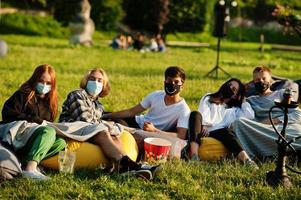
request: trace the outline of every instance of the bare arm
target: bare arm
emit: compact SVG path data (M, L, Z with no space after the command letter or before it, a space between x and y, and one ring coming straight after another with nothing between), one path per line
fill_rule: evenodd
M109 118L114 119L119 118L123 119L122 118L134 117L135 115L140 113L146 110L147 109L143 108L140 104L137 104L137 105L131 108L124 110L116 112L108 113L103 115L103 118Z
M185 139L186 137L187 129L185 128L178 127L177 130L177 132L169 132L160 130L155 127L152 122L145 122L143 126L143 130L151 132L154 132L170 136L174 137L178 137L182 139Z

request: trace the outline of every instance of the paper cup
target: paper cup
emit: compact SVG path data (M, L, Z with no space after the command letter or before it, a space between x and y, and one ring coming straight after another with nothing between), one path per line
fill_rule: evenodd
M144 139L145 158L146 160L148 159L161 160L165 161L167 158L168 157L171 146L171 142L170 142L167 140L159 138L148 138Z

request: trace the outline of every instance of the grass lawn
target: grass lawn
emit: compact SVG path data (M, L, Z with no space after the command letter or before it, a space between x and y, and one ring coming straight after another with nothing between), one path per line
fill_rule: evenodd
M217 79L204 78L205 74L215 65L216 53L213 43L211 48L169 48L166 53L141 53L130 51L115 51L98 41L94 41L94 47L90 48L70 46L67 40L11 35L0 35L0 39L6 40L10 49L8 56L0 59L0 107L2 107L5 101L32 73L35 67L44 63L48 63L54 66L57 73L60 108L69 91L78 88L80 80L87 71L96 66L104 68L108 74L111 81L112 87L110 95L101 100L107 111L115 111L135 105L147 94L152 91L162 89L164 79L163 74L166 67L172 65L178 65L185 69L188 77L182 94L192 110L197 109L200 98L207 92L215 91L227 78L220 72L221 78ZM119 199L250 199L300 199L301 176L290 173L294 186L289 190L281 188L274 189L264 184L265 172L274 169L273 163L265 163L260 166L260 170L255 170L244 166L233 160L224 160L217 162L187 162L174 160L164 164L164 171L152 182L147 182L131 177L126 177L115 174L110 176L102 173L100 169L94 170L79 170L72 176L65 176L52 171L46 171L52 177L51 181L42 183L24 179L18 179L7 182L0 187L0 199ZM296 79L301 79L301 57L300 52L271 51L267 45L264 54L258 51L259 44L249 43L231 43L223 40L220 65L229 73L245 82L251 79L252 70L256 65L265 64L271 67L275 75Z

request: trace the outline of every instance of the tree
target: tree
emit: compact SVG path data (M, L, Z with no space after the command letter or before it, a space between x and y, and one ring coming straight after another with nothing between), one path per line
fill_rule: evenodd
M162 32L164 28L164 26L168 20L168 16L169 8L168 10L169 0L143 0L145 1L137 0L123 0L122 6L125 12L124 23L134 30L144 31L148 32L152 34L158 34Z
M281 25L285 26L285 32L287 32L291 29L293 29L301 38L301 16L293 9L287 6L286 7L279 4L277 4L272 14Z
M121 5L121 1L123 0L100 0L102 1L96 0L89 0L92 7L91 13L91 17L93 20L96 26L96 28L104 30L114 30L116 29L116 25L122 20L123 15L123 11Z
M170 11L169 16L169 21L166 26L167 32L200 32L206 30L206 26L211 24L213 13L213 7L216 1L198 0L170 0L170 4L169 7Z

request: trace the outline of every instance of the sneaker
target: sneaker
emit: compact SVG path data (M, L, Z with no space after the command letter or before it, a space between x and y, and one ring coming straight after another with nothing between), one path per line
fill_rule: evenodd
M190 158L191 161L200 161L200 159L198 155L197 154L193 154Z
M23 175L24 177L33 179L41 181L48 180L52 179L51 178L46 176L40 172L36 170L33 170L29 171L23 171Z
M162 165L159 165L151 166L147 164L142 164L141 167L141 169L145 169L151 171L153 178L159 174L163 169Z
M122 175L132 175L145 180L152 180L153 178L152 172L150 170L146 169L141 169L143 168L133 170L127 169L129 168L125 169L123 168L119 170L119 173Z
M145 169L142 169L134 171L134 175L139 178L141 178L147 181L152 180L153 178L152 172L149 170Z
M253 160L249 159L247 160L245 160L244 163L245 166L248 166L257 170L260 168L258 166Z

